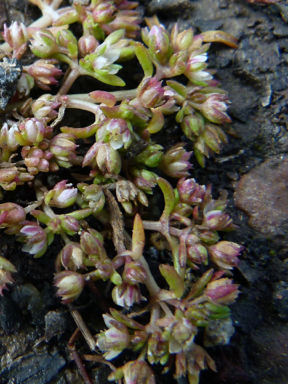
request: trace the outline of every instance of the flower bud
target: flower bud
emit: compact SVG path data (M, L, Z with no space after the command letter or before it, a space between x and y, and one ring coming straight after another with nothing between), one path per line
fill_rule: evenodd
M172 50L170 46L170 40L169 35L163 25L158 26L154 25L150 31L146 28L142 30L142 38L145 43L149 48L149 51L152 57L156 59L160 64L166 64L168 61L172 53Z
M140 84L137 89L137 98L142 106L145 108L155 108L160 105L163 104L164 100L162 101L165 92L164 88L162 88L161 84L155 77L151 78L152 77L145 77Z
M109 315L103 315L104 320L109 329L97 335L97 345L100 350L105 351L104 355L107 360L111 360L117 356L129 345L130 339L129 331L125 325L115 320Z
M85 283L84 276L78 273L71 271L64 271L56 274L54 280L54 284L58 289L56 295L62 298L62 304L68 304L78 298L82 291L84 287Z
M83 231L82 231L80 239L80 242L82 250L88 255L99 255L103 254L103 244L101 240L101 236L97 231L93 230L90 227L89 232Z
M52 153L48 151L44 151L36 147L24 147L21 152L22 157L24 160L26 167L27 165L28 172L32 175L36 175L40 172L49 172L50 170L50 165L49 160L53 157Z
M31 65L27 67L24 67L25 71L31 76L32 76L36 83L40 88L44 90L49 91L50 89L49 85L54 85L58 83L55 77L63 75L63 72L54 65L58 63L58 61L54 59L42 59L35 62Z
M150 364L160 363L163 365L165 365L168 359L170 354L168 349L169 345L168 341L164 341L162 337L162 333L158 331L154 331L152 335L149 337L148 342L147 357Z
M163 156L163 152L159 152L162 150L162 146L155 144L151 143L153 144L148 144L144 150L138 155L135 158L136 161L150 167L154 167L158 166L158 165L161 160Z
M188 51L192 43L193 39L193 32L192 28L185 30L180 33L178 33L178 26L179 25L175 24L172 29L171 34L171 43L174 52L184 51Z
M94 53L99 44L95 37L91 35L86 35L88 36L83 35L78 41L78 47L81 57L84 57L89 54Z
M40 97L32 104L31 108L32 112L36 118L40 119L46 117L52 119L56 118L58 114L56 110L60 105L59 103L53 100L53 96L48 94L45 94Z
M114 13L116 12L116 8L113 6L111 2L102 2L104 3L100 3L94 8L93 13L93 18L96 24L97 23L101 23L105 24L109 23L115 18Z
M78 56L78 47L77 40L73 33L69 30L67 29L62 29L57 33L57 37L56 40L58 45L63 48L68 48L70 58L77 58Z
M221 149L223 142L226 143L228 142L225 134L221 128L215 125L206 123L204 129L205 127L202 137L209 148L213 151L217 153L219 153Z
M133 351L137 351L143 348L147 340L148 336L147 332L139 330L135 330L134 333L134 334L131 338L131 342L130 342L133 347Z
M70 206L74 204L76 200L78 191L77 188L72 188L72 184L67 184L67 180L62 180L62 181L56 184L53 189L46 193L45 198L44 200L46 205L55 206L61 208L65 208Z
M132 167L130 170L131 176L132 174L134 184L140 189L146 192L147 193L152 194L152 188L154 188L157 183L157 175L154 173L149 171L144 168Z
M26 213L24 209L20 206L14 203L7 202L7 203L0 204L0 224L1 228L3 228L7 227L11 229L19 223L24 221L26 217ZM1 215L5 212L5 217Z
M25 73L22 73L20 78L17 84L17 91L19 98L22 98L29 95L31 90L34 86L34 81L33 77Z
M83 252L81 249L80 245L77 243L66 244L65 246L61 251L58 256L61 260L63 267L67 270L69 269L75 271L83 266Z
M16 151L17 147L18 149L19 144L15 138L15 132L19 132L19 129L17 124L13 124L10 128L7 123L4 123L1 129L0 134L0 147L3 149L7 149L12 152ZM3 158L3 153L2 156Z
M61 221L60 225L61 227L64 231L66 233L69 235L74 235L79 232L80 228L80 226L78 220L71 216L65 215L60 215L58 216Z
M60 166L64 168L68 168L72 166L77 160L75 151L78 146L74 142L76 138L73 134L60 133L53 138L50 142L49 149L54 156L56 161Z
M96 277L105 281L106 280L110 278L112 279L113 272L115 271L113 267L112 261L109 259L108 258L100 260L101 261L96 261L97 258L93 255L91 255L90 254L89 259L92 263L94 260L94 265L97 270L94 273L95 277Z
M233 222L229 215L222 212L222 211L218 210L206 211L204 209L204 220L202 224L202 225L207 227L211 230L215 231L226 230L232 227L233 226Z
M15 137L19 144L23 146L34 145L38 145L36 144L42 142L43 139L45 134L45 125L39 120L35 118L29 118L19 125L19 132L15 132Z
M195 179L190 178L188 179L182 178L178 181L177 185L177 189L179 194L180 201L187 204L192 205L196 205L201 204L205 196L206 188L205 186L200 186L200 185L196 183Z
M236 299L238 296L239 292L238 287L240 286L236 284L232 284L232 280L227 278L219 278L221 279L211 281L207 286L205 290L204 289L204 294L207 296L208 300L215 304L225 305L233 303Z
M204 131L204 121L203 117L199 114L190 114L185 116L181 124L181 126L182 130L187 137L192 141L195 135L197 136L201 135Z
M206 244L212 244L217 243L217 242L219 239L217 232L212 231L208 230L204 227L198 227L197 230L199 239Z
M124 383L127 384L141 383L142 384L156 384L156 381L153 370L151 369L145 361L141 360L137 360L133 361L130 361L127 363L122 367L122 371L124 376ZM110 378L110 374L109 379L109 380L113 380Z
M104 206L105 202L105 196L102 187L98 185L94 184L88 185L84 183L79 183L77 186L80 191L81 191L83 195L82 196L85 202L87 202L89 207L93 209L94 212L98 212L102 210Z
M125 268L122 277L124 282L126 282L133 285L139 283L143 283L146 281L147 275L146 271L144 269L140 263L136 261L132 261L130 262L125 264Z
M238 244L231 242L225 241L221 241L213 246L208 247L209 255L212 261L219 267L225 269L231 269L236 266L238 266L239 261L238 257L244 248L244 247Z
M52 33L47 29L38 29L34 32L32 32L33 39L29 41L31 42L30 50L37 56L43 58L47 58L53 54L58 52L59 48L56 42L56 40Z
M19 23L15 21L16 22L13 22L9 28L4 23L4 32L2 33L4 40L14 49L12 50L16 50L19 48L24 44L27 43L29 37L25 26L23 23Z
M36 258L42 256L46 251L48 243L47 239L47 235L43 228L36 223L28 220L20 231L20 237L19 241L24 242L22 249L23 252L27 252L31 254L34 254Z
M188 238L186 242L187 247L187 251L188 265L189 263L189 262L197 264L202 264L207 265L208 263L208 253L206 248L202 245L198 243L194 244L189 244L189 235Z
M135 201L136 198L139 192L138 188L132 182L123 180L121 180L116 182L116 195L117 199L120 203L129 202L130 200Z
M202 103L200 107L201 111L206 118L213 123L220 124L227 122L231 122L231 121L230 117L226 114L226 111L228 107L227 103L229 103L229 101L227 95L223 94L210 94L204 103Z
M134 303L138 303L139 304L142 299L144 299L141 294L140 289L138 285L131 285L127 283L122 283L121 285L115 286L112 292L112 298L115 303L116 304L120 306L128 309L134 305Z
M190 152L186 152L186 151L183 147L184 143L178 143L172 147L164 154L163 158L159 164L159 168L166 174L169 176L178 178L187 176L189 175L188 170L192 167L189 161L191 155Z
M118 152L114 149L108 144L104 144L97 142L88 150L83 160L82 166L86 166L92 162L92 166L98 167L103 174L107 173L114 174L118 174L121 169L121 158Z

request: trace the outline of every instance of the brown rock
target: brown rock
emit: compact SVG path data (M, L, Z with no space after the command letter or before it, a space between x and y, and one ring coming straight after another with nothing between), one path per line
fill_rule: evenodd
M268 237L279 242L288 238L288 157L281 155L269 159L260 165L254 168L248 173L243 176L237 184L235 194L235 205L249 215L249 220L248 224L253 228Z

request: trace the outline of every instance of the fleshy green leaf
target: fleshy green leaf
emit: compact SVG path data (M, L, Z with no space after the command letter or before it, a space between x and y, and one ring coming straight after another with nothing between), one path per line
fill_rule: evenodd
M160 272L167 282L169 286L171 291L175 294L176 298L180 298L183 294L184 290L184 284L182 279L180 276L172 266L165 264L163 264L159 266Z

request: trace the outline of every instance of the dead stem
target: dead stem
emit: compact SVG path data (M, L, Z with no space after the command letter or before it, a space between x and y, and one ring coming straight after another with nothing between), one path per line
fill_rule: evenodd
M94 351L96 347L96 343L93 336L92 336L83 319L78 310L72 309L70 305L70 312L75 322L80 330L88 345L92 352L93 351Z

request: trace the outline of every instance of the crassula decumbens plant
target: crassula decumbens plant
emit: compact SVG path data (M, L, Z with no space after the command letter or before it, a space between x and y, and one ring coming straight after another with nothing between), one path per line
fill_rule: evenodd
M192 29L180 31L177 23L169 33L157 18L145 19L147 27L140 29L141 20L136 3L125 0L80 2L60 8L61 0L29 0L42 10L42 16L28 27L16 22L4 27L2 50L4 56L2 65L8 76L15 67L18 71L13 98L1 101L5 118L0 130L0 185L2 190L11 191L21 184L34 189L36 198L25 207L9 201L9 193L5 192L0 207L0 225L6 234L15 235L23 245L22 250L37 258L43 256L57 234L65 244L55 260L57 294L67 306L79 297L86 284L96 292L98 280L110 283L111 301L116 305L103 315L107 329L92 338L78 313L76 321L93 352L97 350L112 369L109 380L127 383L157 383L152 369L157 364L162 365L164 374L170 370L176 379L186 375L190 384L198 383L200 370L207 368L216 369L215 364L203 347L195 343L195 338L201 328L205 328L204 346L214 345L209 339L209 327L214 324L230 324L230 305L238 296L238 285L231 280L231 270L238 265L238 257L243 247L235 243L221 240L218 232L233 230L235 226L225 211L227 201L223 193L217 201L212 198L211 187L200 186L191 176L190 153L184 149L184 143L179 143L164 152L161 144L152 137L164 128L166 116L173 117L193 144L193 153L202 167L206 158L218 152L228 140L222 126L231 121L226 112L229 101L226 93L212 75L206 63L210 42L217 41L236 48L236 40L223 32L213 31L194 36ZM170 262L159 267L165 286L157 283L143 254L149 231L158 234L162 249L169 250ZM135 89L121 90L125 83L118 73L125 63L136 57L142 68L142 79ZM110 92L96 89L88 94L73 94L68 91L80 76L93 77L100 85L107 84L121 89ZM61 123L68 109L89 111L95 121L88 126L68 127ZM164 198L163 211L157 220L146 220L151 209L148 198L158 184ZM17 272L13 263L0 257L0 294L13 281L12 274ZM134 351L134 359L116 368L110 361L127 349ZM52 186L45 186L43 175L59 173L63 167L68 177ZM115 253L109 255L104 245L107 238L114 240ZM88 225L90 216L104 229L100 232ZM68 27L78 22L82 34L76 36ZM86 383L90 381L83 365L75 359ZM33 99L34 89L44 91L40 97ZM175 179L174 187L165 179L165 175ZM226 343L219 337L218 342Z

